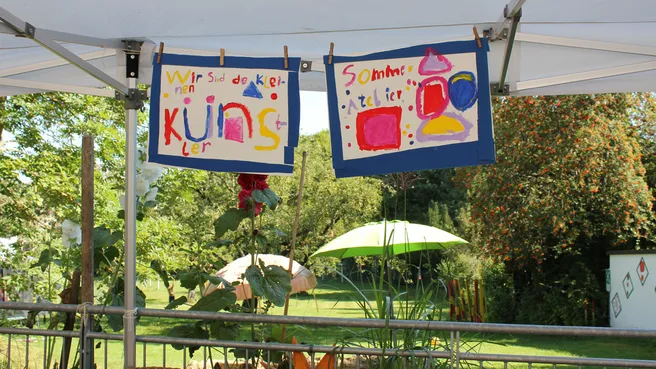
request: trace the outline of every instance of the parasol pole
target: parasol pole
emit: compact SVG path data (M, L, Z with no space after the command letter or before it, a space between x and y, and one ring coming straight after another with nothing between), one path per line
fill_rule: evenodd
M291 244L289 257L289 261L288 272L291 279L292 274L294 255L295 246L301 207L302 203L302 198L305 174L306 166L307 153L305 150L302 155L302 162L298 196L297 203L294 226L293 227ZM290 293L286 294L284 309L284 316L288 316ZM282 325L281 339L281 343L285 343L286 324Z

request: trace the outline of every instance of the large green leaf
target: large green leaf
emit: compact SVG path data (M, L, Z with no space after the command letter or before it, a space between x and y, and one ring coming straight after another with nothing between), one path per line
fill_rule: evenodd
M268 189L262 190L255 190L252 192L252 196L255 201L266 204L271 210L275 210L275 209L281 201L281 198L274 192L270 189L266 188Z
M213 339L221 340L225 340L232 341L239 337L240 332L240 328L239 324L235 323L231 323L222 321L215 321L210 324L210 334Z
M109 306L124 307L124 296L122 284L117 283L123 280L119 278L116 285L119 292L113 295L112 300ZM117 332L123 329L123 315L118 315L108 314L107 317L109 326L116 332ZM146 305L145 301L146 295L136 286L136 295L135 304L137 308L144 308Z
M285 298L286 294L291 292L291 278L286 270L278 266L266 266L260 259L260 266L252 265L247 268L246 273L246 278L251 287L252 292L257 296L263 297L267 299L277 306L283 306L285 302Z
M225 290L232 291L234 290L231 283L223 278L215 276L210 275L206 273L202 273L202 277L217 287L223 284Z
M178 273L178 278L180 282L181 287L186 288L184 289L192 290L196 288L200 282L201 273L195 269L190 271L182 272Z
M110 327L115 332L120 332L123 328L123 315L108 314L107 317L108 323ZM124 303L123 293L119 293L121 294L114 295L110 304L110 306L123 307Z
M39 267L40 267L43 272L47 269L49 264L53 262L53 258L59 255L58 251L54 249L44 249L41 253L39 258L37 262L31 265L32 268Z
M173 327L167 334L170 337L186 338L203 339L209 339L209 333L198 324L184 324ZM190 357L193 357L194 352L201 348L198 346L190 346L189 349ZM172 344L172 347L177 350L183 350L185 346L178 344Z
M122 240L124 235L122 231L118 230L120 231L114 231L111 235L108 245L111 246L113 245L120 240Z
M185 295L174 300L168 304L165 308L166 309L174 309L186 303L187 302L187 298Z
M206 296L204 296L193 305L189 310L192 311L204 311L217 312L222 310L231 305L234 305L236 301L236 294L230 291L223 289L217 289L210 294Z
M105 227L95 227L92 232L93 236L94 248L101 248L109 244L112 235L110 230Z
M249 216L248 212L246 210L242 209L231 208L229 209L215 221L214 225L215 229L215 234L216 238L220 238L229 230L235 231L239 226L241 222Z

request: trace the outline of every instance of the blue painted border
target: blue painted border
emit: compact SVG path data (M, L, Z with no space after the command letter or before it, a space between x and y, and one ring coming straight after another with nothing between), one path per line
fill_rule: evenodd
M333 56L333 64L328 64L328 55L324 56L329 109L329 122L334 172L338 178L423 170L448 168L495 163L495 153L487 56L489 45L487 39L481 39L482 47L478 47L476 41L461 41L421 45L353 57L341 56ZM474 142L455 144L389 153L367 158L348 160L343 159L341 128L336 88L334 63L339 63L424 56L428 46L443 55L476 52L478 91L478 141Z
M297 57L288 57L288 69L284 68L284 57L259 58L228 56L224 57L224 65L220 67L220 58L216 56L201 56L170 54L162 53L161 63L157 63L157 52L153 59L153 73L151 89L148 161L156 163L173 166L223 172L280 173L292 173L294 162L294 148L298 146L300 130L300 101L299 72L301 59ZM286 71L290 74L287 84L288 92L288 141L284 149L284 164L269 164L245 161L195 158L158 154L159 141L161 80L162 65L175 65L197 67L231 68L252 69L266 69Z

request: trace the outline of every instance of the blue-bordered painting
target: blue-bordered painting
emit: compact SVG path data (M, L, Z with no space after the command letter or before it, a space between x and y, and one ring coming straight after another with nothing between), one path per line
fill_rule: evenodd
M289 174L293 172L294 160L294 148L298 145L300 117L300 101L299 76L300 58L288 58L287 69L283 57L274 58L224 57L223 66L219 56L195 56L163 53L159 63L155 55L153 63L153 74L151 90L148 161L164 165L213 171L270 174Z
M331 64L325 55L326 73L333 166L337 177L347 177L488 164L495 163L495 156L487 56L489 49L487 40L482 39L480 48L475 40L423 45L353 57L333 55Z

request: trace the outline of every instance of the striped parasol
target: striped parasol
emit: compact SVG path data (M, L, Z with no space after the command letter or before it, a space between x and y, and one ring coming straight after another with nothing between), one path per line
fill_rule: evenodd
M234 261L217 272L216 276L222 278L231 283L237 281L242 283L234 288L238 301L243 300L250 299L252 296L250 285L242 277L246 270L251 264L251 255L249 254ZM292 269L292 276L291 283L292 289L291 294L310 290L317 286L317 282L316 277L311 271L300 264L294 261ZM289 258L278 255L266 254L256 255L256 264L261 260L266 266L275 265L287 270L289 265ZM224 286L211 285L205 290L204 295L208 295L217 289Z

